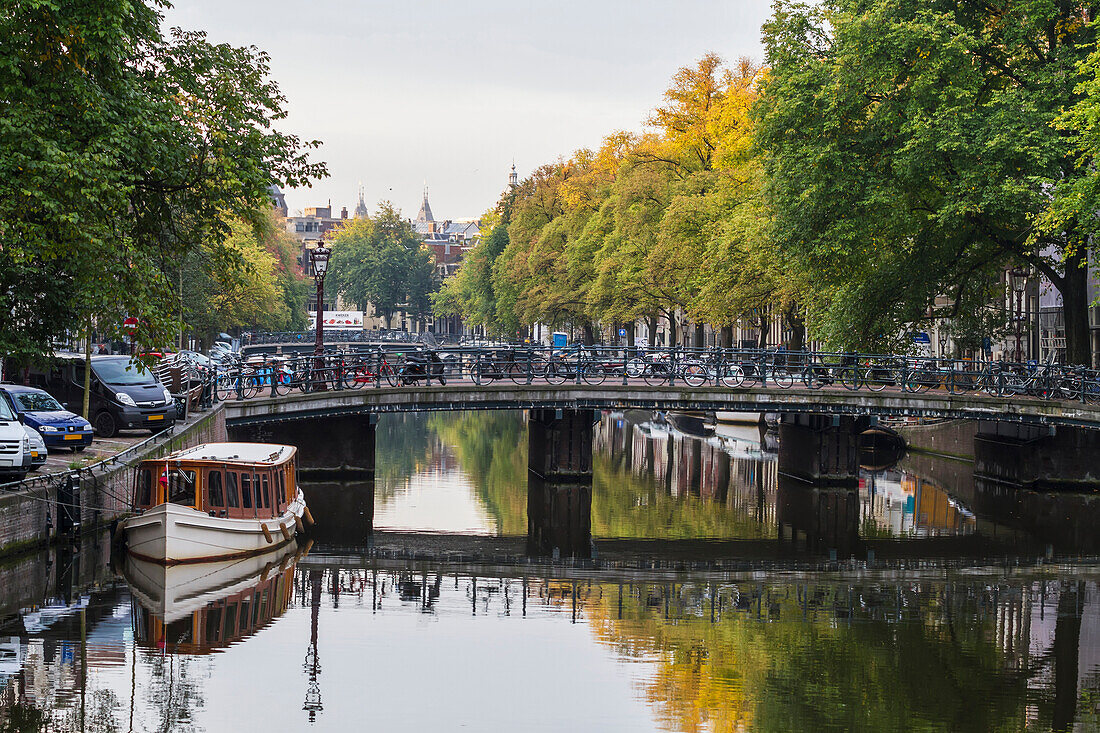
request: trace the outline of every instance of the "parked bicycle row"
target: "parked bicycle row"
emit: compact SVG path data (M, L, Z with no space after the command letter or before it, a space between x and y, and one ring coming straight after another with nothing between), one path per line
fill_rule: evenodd
M219 399L248 398L263 391L277 395L317 389L344 389L467 381L482 385L504 380L518 384L571 382L598 385L615 379L624 384L718 386L733 389L752 386L786 389L794 387L880 391L889 389L913 393L940 390L953 394L976 393L1100 403L1100 374L1095 370L1051 364L1026 364L881 355L720 349L698 350L675 348L650 350L577 346L559 349L531 346L507 347L377 348L293 357L261 355L220 365L215 388Z

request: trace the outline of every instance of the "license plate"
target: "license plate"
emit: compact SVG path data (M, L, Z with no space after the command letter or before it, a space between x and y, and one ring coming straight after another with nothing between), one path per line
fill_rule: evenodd
M63 438L63 440L80 440L83 436L79 434L66 434Z
M157 420L161 420L165 417L162 415L150 415L149 417L148 415L148 420L152 421Z

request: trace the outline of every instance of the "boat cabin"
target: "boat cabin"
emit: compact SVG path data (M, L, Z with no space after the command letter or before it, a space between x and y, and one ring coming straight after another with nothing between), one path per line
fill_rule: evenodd
M296 565L293 561L285 570L257 580L256 584L214 601L178 619L168 620L145 608L136 600L132 601L135 638L139 645L162 649L167 643L174 653L193 654L208 654L247 638L260 631L285 612L291 601L294 587L293 580Z
M281 516L297 495L296 464L296 450L293 446L253 443L219 443L202 445L174 453L166 457L144 461L136 472L133 508L139 513L165 503L172 503L196 509L216 517L247 519L267 519Z

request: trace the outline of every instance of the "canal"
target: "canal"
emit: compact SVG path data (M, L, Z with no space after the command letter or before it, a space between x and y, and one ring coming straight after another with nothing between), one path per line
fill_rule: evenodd
M1092 730L1100 728L1100 571L1091 520L1092 494L1017 490L976 478L972 462L923 454L868 453L856 486L813 491L779 473L774 436L752 426L695 424L646 413L603 413L593 430L591 497L558 518L583 560L555 551L533 557L526 418L519 411L382 415L376 427L374 478L319 476L304 484L317 524L310 541L259 559L171 570L111 558L107 535L20 558L0 568L0 731L451 730L735 731Z

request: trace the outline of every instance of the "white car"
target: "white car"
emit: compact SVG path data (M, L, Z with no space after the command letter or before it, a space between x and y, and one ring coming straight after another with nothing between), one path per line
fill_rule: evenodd
M47 456L47 450L43 437L33 428L24 424L23 427L29 439L31 460L30 471L35 471L40 467L45 464Z

